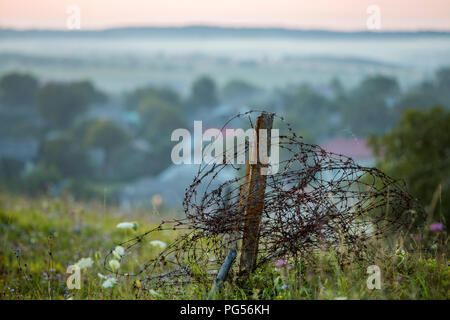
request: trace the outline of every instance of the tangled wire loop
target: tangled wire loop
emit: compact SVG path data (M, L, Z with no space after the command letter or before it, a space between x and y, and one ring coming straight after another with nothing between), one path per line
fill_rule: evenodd
M393 179L377 169L361 166L350 158L328 152L316 145L304 143L282 118L275 116L276 127L280 128L279 148L280 152L279 169L277 173L266 177L261 220L259 228L257 267L277 257L296 257L316 249L325 250L332 248L339 250L344 247L350 250L363 247L367 240L386 235L409 223L411 210L415 207L415 200L406 192L404 184ZM239 248L242 242L245 227L248 217L243 213L256 205L255 201L261 201L261 195L242 198L241 189L248 184L248 176L245 172L245 166L225 163L209 163L200 165L197 175L186 191L183 203L186 218L162 223L158 227L122 244L128 251L140 245L146 237L163 230L184 230L179 237L156 257L148 260L132 275L145 274L141 281L152 281L152 285L206 279L211 279L223 262L228 251L233 247ZM247 119L253 129L251 116L256 110L237 115L226 122L222 130L229 127L234 120L241 123ZM218 177L227 170L233 172L235 178L218 183ZM250 143L246 142L234 155L243 152L248 155Z

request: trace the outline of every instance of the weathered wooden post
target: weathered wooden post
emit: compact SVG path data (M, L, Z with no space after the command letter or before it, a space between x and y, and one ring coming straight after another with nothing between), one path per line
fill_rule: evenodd
M271 132L274 114L263 112L257 119L254 131L254 135L252 144L249 149L249 157L246 164L246 170L241 187L238 205L238 212L245 208L243 215L245 215L240 264L239 269L241 273L249 275L255 267L258 252L258 248L260 224L264 207L264 198L266 183L266 175L262 174L262 170L267 169L268 165L268 159L261 162L260 155L261 153L269 157L271 148ZM236 235L232 234L232 247L219 271L218 275L208 295L208 299L212 299L217 291L219 291L237 255L237 243L235 239ZM264 129L265 134L261 134L260 129ZM263 147L265 149L260 153L260 151Z
M266 183L266 175L261 171L268 168L268 160L262 161L261 154L269 156L271 143L271 131L273 123L273 114L263 112L257 119L255 126L254 143L250 151L250 160L247 164L247 177L245 181L246 185L243 186L242 200L245 202L245 209L244 214L245 216L242 243L240 263L239 269L241 274L249 274L255 269L258 251L260 225L264 206L264 198Z

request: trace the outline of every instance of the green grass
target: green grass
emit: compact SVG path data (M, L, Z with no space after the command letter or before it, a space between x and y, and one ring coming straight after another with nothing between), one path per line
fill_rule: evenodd
M80 204L64 198L55 199L41 198L33 200L0 194L0 299L205 299L212 283L204 281L179 286L156 288L141 285L134 277L117 277L119 284L111 288L102 288L103 281L97 273L107 274L103 267L105 256L115 245L155 226L165 214L155 210L142 210L125 213L113 207L106 207L102 204ZM246 283L238 285L236 281L225 282L223 289L216 297L226 299L449 299L450 270L447 259L447 235L443 232L422 231L420 240L411 240L413 236L393 236L387 241L371 243L366 255L372 257L372 261L352 259L343 261L340 254L332 250L305 253L305 259L297 263L290 261L283 268L276 268L273 261L257 270ZM68 266L87 256L95 261L91 267L81 270L81 290L68 290L66 283ZM155 256L159 249L148 245L144 245L137 250L124 268L135 268L142 261ZM381 290L368 290L366 283L368 277L367 268L370 264L377 264L381 270ZM180 233L164 231L151 236L147 240L159 240L169 243ZM139 225L138 231L117 229L116 224L124 221L136 221ZM204 272L203 266L197 266L199 274Z

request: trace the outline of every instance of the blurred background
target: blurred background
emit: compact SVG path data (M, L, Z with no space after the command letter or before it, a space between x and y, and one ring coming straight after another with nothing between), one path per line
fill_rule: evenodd
M38 1L31 3L23 1L0 1L0 188L2 192L24 195L28 197L65 195L81 201L102 200L126 209L156 205L179 208L185 191L197 169L194 165L174 166L170 160L171 149L177 143L169 141L172 131L178 127L192 130L193 120L203 120L203 128L221 127L226 120L237 113L253 109L272 111L284 117L305 141L318 144L329 151L347 155L367 166L377 166L395 177L405 179L412 193L426 205L439 203L441 212L449 212L450 142L450 3L434 0L424 4L419 1L378 1L379 14L367 12L370 1L343 1L338 5L329 1L306 2L285 0L274 3L267 1L229 2L219 5L201 1L168 1L164 4L156 1L74 1Z

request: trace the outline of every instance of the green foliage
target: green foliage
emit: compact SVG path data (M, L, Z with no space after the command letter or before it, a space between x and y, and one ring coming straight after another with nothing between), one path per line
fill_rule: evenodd
M252 84L242 80L236 79L230 81L223 87L222 92L223 99L228 100L240 99L247 98L253 95L259 91L257 87Z
M391 127L395 121L391 107L394 101L400 93L399 85L395 79L383 76L375 76L364 79L359 86L354 89L343 102L342 111L343 123L351 128L351 131L358 136L364 136L375 133L383 133L386 129Z
M153 97L153 98L164 102L168 104L177 106L180 105L180 98L176 92L171 89L167 88L160 88L147 87L143 88L139 88L126 95L125 99L125 103L126 107L133 110L137 109L144 98Z
M34 100L36 92L38 89L38 83L37 79L33 76L28 74L22 73L18 73L14 72L4 75L0 80L0 100L6 104L12 106L27 107L34 106L35 102Z
M319 139L330 134L335 129L332 122L332 117L336 115L336 109L332 102L327 99L304 84L292 93L285 96L285 103L287 107L286 120L291 124L293 128L297 129L300 135L308 137L310 136Z
M41 148L41 160L45 163L55 166L64 177L85 177L90 175L92 168L89 162L87 151L80 143L78 140L68 136L63 136L55 139L44 141Z
M103 165L103 176L106 177L110 175L112 170L111 159L113 153L123 148L127 145L131 138L127 132L112 121L108 120L99 120L91 124L86 135L86 144L95 147L100 148L104 151L105 157Z
M187 102L187 104L190 110L215 107L219 103L218 97L217 88L215 83L213 79L208 76L201 76L194 81L191 88L191 93L190 97Z
M1 159L0 157L0 181L7 182L11 182L19 178L20 174L24 167L24 163L18 160L10 158L6 158L2 157Z
M142 120L141 130L145 137L153 144L157 144L164 137L168 138L164 140L170 141L170 135L172 131L178 128L186 128L186 123L183 118L181 111L174 105L154 97L147 97L141 101L138 110Z
M108 153L120 148L124 146L128 142L130 138L126 131L112 121L108 120L98 120L91 125L86 135L86 143L92 146L104 149Z
M97 91L89 81L82 81L78 82L64 83L52 82L48 83L38 90L37 97L38 110L43 119L54 128L64 128L70 125L76 117L82 114L88 107L92 103L105 101L106 97L101 92Z
M167 167L170 163L170 151L173 146L173 142L171 140L171 134L175 129L182 128L186 128L187 125L181 112L176 106L152 96L150 96L143 99L140 104L138 110L142 120L141 122L140 133L149 141L150 145L151 160L153 168L157 172Z
M438 194L440 205L439 211L444 214L448 224L450 220L449 214L450 209L450 112L445 108L437 106L425 111L411 109L405 111L398 125L390 132L380 137L372 137L371 142L380 158L378 165L382 170L393 176L405 179L410 191L426 205L433 202L433 197Z
M207 280L205 265L192 265L191 269L200 281L170 286L154 287L151 282L137 282L138 277L117 277L118 285L112 288L102 288L102 280L97 274L107 274L103 266L107 253L116 245L136 235L133 231L117 229L116 225L124 220L121 211L101 203L83 204L64 197L55 199L44 197L33 200L19 198L0 194L0 238L5 248L0 253L0 261L2 276L0 280L0 299L179 299L205 299L211 287L211 281ZM402 246L412 237L398 234L388 241L374 241L366 247L364 259L352 258L343 262L340 252L325 249L302 253L302 258L297 261L288 260L285 266L277 268L272 260L258 268L247 281L235 281L236 273L230 275L215 299L271 299L275 300L290 299L447 299L450 286L450 269L446 257L437 259L435 254L422 249L438 245L437 240L446 234L427 231L429 240L421 240L409 249ZM127 272L136 269L138 263L156 257L161 250L151 246L144 241L139 249L135 250L121 262L120 271ZM92 258L93 265L81 271L82 280L80 290L70 290L67 286L67 268L82 258ZM158 221L137 211L127 213L126 221L137 221L141 230L151 230L157 225ZM367 288L367 267L373 264L379 266L381 273L381 290L371 290ZM180 231L166 231L157 234L150 240L160 240L170 244L178 235ZM155 272L163 272L172 268L172 264L162 265ZM140 278L152 275L143 273ZM439 244L445 248L446 242Z
M23 180L24 190L32 195L46 194L52 186L56 185L57 183L61 181L61 174L56 167L43 164L38 164L32 171L25 175Z
M437 85L439 89L444 90L448 93L449 93L450 89L450 67L445 67L447 68L442 68L437 71L436 73Z

